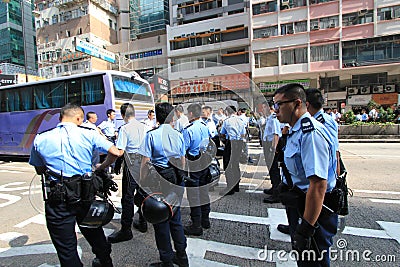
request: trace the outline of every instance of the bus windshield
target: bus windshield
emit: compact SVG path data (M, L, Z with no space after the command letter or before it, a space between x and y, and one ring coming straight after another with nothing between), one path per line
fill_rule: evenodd
M112 75L112 81L114 88L115 97L118 98L128 99L140 101L151 102L152 98L151 90L149 85L138 80L133 80L128 77L116 75Z

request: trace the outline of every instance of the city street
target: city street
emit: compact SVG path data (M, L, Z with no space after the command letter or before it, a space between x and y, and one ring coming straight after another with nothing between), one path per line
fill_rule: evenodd
M350 200L350 214L341 220L340 232L334 239L332 266L400 266L400 181L400 143L341 143L340 147L343 159L348 171L348 183L354 194ZM205 231L202 237L188 237L188 253L191 266L296 266L295 262L283 251L290 252L289 236L279 233L276 229L277 224L286 223L285 207L280 204L264 204L262 189L270 187L261 148L257 142L252 142L249 147L250 154L257 162L253 165L241 165L242 177L240 193L220 198L217 193L225 186L225 180L222 176L220 183L211 194L212 199L211 228ZM57 256L46 229L41 198L41 193L33 167L26 162L0 162L0 243L0 266L48 267L59 266ZM133 240L112 245L112 256L115 267L143 267L159 259L155 243L153 230L151 226L146 234L134 230ZM88 244L78 231L78 247L84 266L91 266L91 262L94 257ZM115 214L114 220L105 227L106 235L119 230L119 214ZM181 214L185 224L189 219L189 210L186 206ZM116 206L120 206L120 191L111 197ZM121 176L113 178L121 185ZM30 190L30 184L34 176L33 186Z

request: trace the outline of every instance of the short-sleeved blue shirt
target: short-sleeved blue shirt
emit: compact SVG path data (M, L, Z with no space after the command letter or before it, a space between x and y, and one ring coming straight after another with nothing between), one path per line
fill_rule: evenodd
M171 125L167 124L162 124L157 128L150 131L146 134L144 141L141 146L138 153L144 156L149 158L154 165L165 168L169 167L168 163L170 158L179 158L185 155L185 146L182 134L177 131L178 130L173 129Z
M101 122L98 126L104 134L105 135L108 137L116 136L115 135L115 121L111 120L109 118L105 121Z
M338 129L338 125L334 119L333 118L333 117L327 114L322 109L313 115L314 118L321 123L326 127L329 133L329 136L331 140L335 147L335 151L339 151Z
M192 156L197 156L200 152L201 145L202 143L207 144L210 136L209 130L205 124L201 119L199 119L194 121L182 130L182 134L184 139L185 145L185 150Z
M98 150L99 152L106 153L112 145L112 143L108 141L95 130L83 127L78 127L76 124L68 122L61 122L53 129L37 135L34 141L30 156L29 163L34 166L45 166L52 171L58 174L62 174L66 177L71 177L74 175L80 175L92 171L92 156L93 150Z
M272 113L267 119L265 124L265 128L263 137L263 141L267 141L271 142L273 140L274 136L274 135L278 135L280 137L282 136L281 125L278 119L277 118L275 113Z
M221 134L225 134L227 139L230 140L241 140L244 138L241 136L246 134L246 126L244 121L238 116L234 114L229 117L229 118L225 119L222 125L220 132Z
M334 147L329 138L329 134L326 128L322 124L317 121L307 112L300 118L290 130L288 135L286 147L284 149L284 161L287 167L294 185L298 186L302 191L307 191L309 186L309 177L315 175L322 179L327 180L327 192L330 192L334 187L336 183L336 158L334 153Z
M120 127L117 142L116 144L117 148L125 150L128 153L137 153L144 139L146 132L151 129L151 128L135 119L136 118L132 118L128 123Z

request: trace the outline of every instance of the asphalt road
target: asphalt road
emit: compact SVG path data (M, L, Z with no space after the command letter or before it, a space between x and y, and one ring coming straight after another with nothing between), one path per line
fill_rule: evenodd
M349 186L355 194L350 200L350 215L345 217L345 224L334 240L332 266L400 266L400 181L400 143L347 143L340 145L343 158L349 173L348 178ZM224 186L224 178L222 177L220 186L210 193L213 199L211 218L212 227L199 238L188 237L188 252L191 266L297 266L286 253L290 251L289 237L276 231L276 225L287 221L282 204L262 204L263 196L262 189L270 186L269 180L265 179L266 171L261 149L253 142L250 146L250 153L256 161L255 165L242 165L241 192L220 199L218 193ZM30 190L31 180L35 175L32 167L25 162L0 162L0 242L0 266L20 266L45 267L58 266L58 260L51 242L45 225L40 191L38 187L38 180L34 179L33 186ZM149 226L149 231L144 234L134 230L134 238L129 241L112 245L112 255L115 267L136 266L146 266L151 262L158 261L158 254L155 243L153 229ZM89 246L78 232L79 248L84 266L91 266L93 255ZM113 221L105 227L107 235L119 229L118 214ZM189 222L189 208L183 208L183 222ZM120 204L120 193L116 193L112 198L118 207ZM116 176L115 180L120 184L122 176Z

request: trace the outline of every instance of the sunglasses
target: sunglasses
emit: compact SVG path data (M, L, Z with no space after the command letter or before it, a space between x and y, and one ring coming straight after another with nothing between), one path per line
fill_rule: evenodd
M285 103L288 103L296 101L298 99L292 99L290 100L278 102L276 102L273 104L273 108L277 111L279 110L281 105Z

